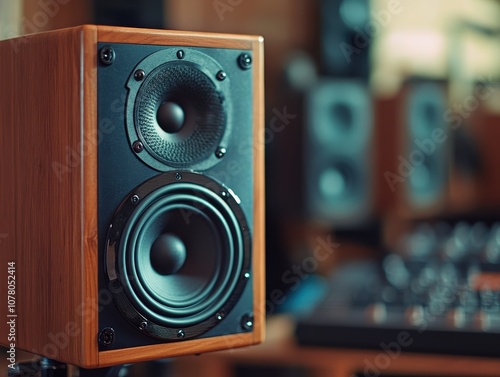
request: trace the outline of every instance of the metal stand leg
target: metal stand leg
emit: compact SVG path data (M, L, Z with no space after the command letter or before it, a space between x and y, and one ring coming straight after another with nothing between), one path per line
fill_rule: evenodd
M14 370L9 370L8 377L30 377L34 376L47 377L67 377L67 369L66 364L61 363L56 361L45 358L42 358L36 361L30 361L21 363L17 363Z
M42 358L35 361L30 361L16 364L14 370L9 370L8 377L67 377L67 365L47 358ZM80 377L126 377L128 374L128 366L121 365L107 368L93 369L86 369L80 368L79 373Z
M80 368L80 374L79 372L80 377L126 377L128 374L128 366L122 365L107 368L93 369L86 369Z

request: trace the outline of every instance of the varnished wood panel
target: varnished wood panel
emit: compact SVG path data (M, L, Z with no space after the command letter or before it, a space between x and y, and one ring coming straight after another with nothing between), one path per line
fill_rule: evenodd
M168 31L168 35L164 30L144 29L139 29L123 27L118 27L98 26L98 41L105 42L145 44L161 45L182 46L197 46L221 48L229 48L250 50L252 47L252 41L258 38L257 36L253 37L245 35L196 32Z
M3 277L7 261L16 261L17 348L74 363L88 363L89 359L82 358L85 335L97 319L81 315L80 308L88 293L82 283L87 275L87 270L96 268L85 263L83 229L86 225L84 221L84 206L95 207L95 202L84 202L83 175L85 155L82 147L83 123L80 115L83 106L81 69L83 28L29 36L16 40L14 44L9 41L0 42L0 70L4 72L0 94L0 111L1 117L0 138L4 144L0 152L1 199L0 229L9 236L2 242L0 257ZM2 321L0 339L5 342L6 324ZM87 128L95 128L95 118L87 123ZM5 289L2 285L2 303L6 303ZM85 358L92 358L92 353L86 353Z
M84 294L82 303L85 309L90 311L91 315L85 315L86 325L86 330L82 337L80 356L84 363L94 365L98 363L97 337L98 331L98 315L97 311L98 285L98 215L97 154L97 52L96 46L97 42L96 26L85 26L81 35L82 39L81 44L82 51L80 79L83 91L82 111L80 118L83 124L84 138L86 145L82 173L84 178L83 185L82 205L83 210L82 248L84 252L82 259L82 267L85 272L81 283Z
M265 234L265 185L264 180L265 175L264 168L265 164L264 125L264 52L263 39L261 37L253 41L253 54L255 62L254 75L254 93L253 97L254 119L254 167L255 173L254 182L254 238L253 242L254 248L253 270L255 271L254 282L254 313L255 319L253 335L254 334L253 343L259 343L264 340L265 332Z
M83 367L96 367L239 347L257 343L263 340L265 314L264 267L264 137L263 41L261 37L127 29L87 25L58 31L32 35L13 41L0 42L0 68L4 74L0 96L0 139L5 145L0 152L0 256L1 268L7 269L7 261L16 261L17 287L17 348ZM98 351L98 311L97 144L97 42L141 43L247 49L254 55L254 95L253 99L254 131L254 195L253 280L255 325L253 332L219 337L101 352ZM4 345L8 329L3 320L0 335ZM7 303L6 290L3 285L0 289L2 303Z
M174 357L186 355L200 354L219 350L241 348L255 343L255 335L252 333L245 333L218 337L171 343L163 345L156 345L137 347L119 350L104 351L99 353L99 365L101 367L126 363L158 359L168 357Z

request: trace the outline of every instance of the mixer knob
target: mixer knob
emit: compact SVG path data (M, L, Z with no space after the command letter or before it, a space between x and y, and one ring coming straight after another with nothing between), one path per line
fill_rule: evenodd
M454 308L453 308L448 311L446 320L449 325L456 328L461 328L465 327L466 323L466 315L465 310L462 306L458 306Z
M425 322L425 311L422 305L411 305L405 312L405 318L407 322L408 323L412 326L422 326Z
M386 306L385 304L381 302L377 302L368 306L366 309L366 313L367 319L370 323L380 324L386 321L387 317L387 311Z

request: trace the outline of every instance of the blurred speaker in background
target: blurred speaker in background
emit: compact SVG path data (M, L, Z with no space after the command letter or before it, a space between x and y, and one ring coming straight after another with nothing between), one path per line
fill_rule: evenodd
M386 176L388 184L393 186L401 200L402 212L408 211L431 214L442 211L446 199L448 187L448 158L449 154L448 129L444 116L447 106L447 88L445 84L425 79L408 80L401 92L399 109L400 113L400 143L397 172L397 177Z
M370 70L369 54L370 50L370 41L363 35L363 31L370 20L370 16L369 11L370 7L369 0L321 0L320 4L321 10L320 16L321 28L321 46L322 70L325 74L337 77L368 77Z
M474 212L494 214L498 214L500 209L500 175L498 171L498 161L500 161L500 151L497 145L497 141L500 137L500 129L498 125L500 121L500 110L498 105L499 101L500 87L498 83L492 82L477 82L472 87L471 94L465 97L463 101L455 105L456 112L450 114L450 126L453 130L451 162L450 170L451 174L450 190L449 194L451 206L462 212Z
M367 219L371 213L372 195L373 188L371 175L373 170L372 146L373 120L371 96L367 85L359 81L325 79L312 88L307 95L306 106L307 135L305 139L306 193L306 203L308 215L336 227L355 226Z

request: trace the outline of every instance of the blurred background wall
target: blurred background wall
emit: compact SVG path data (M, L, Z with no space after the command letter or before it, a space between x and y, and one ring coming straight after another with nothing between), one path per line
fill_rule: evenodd
M286 292L280 300L269 300L268 315L280 312L298 313L313 306L326 284L320 283L349 260L382 260L389 254L403 255L409 251L403 242L423 225L431 228L433 236L422 235L427 241L439 233L436 229L445 223L445 240L455 239L465 231L464 243L471 242L478 227L486 228L473 258L495 265L500 262L500 247L492 250L500 217L500 175L496 172L500 154L497 144L500 139L500 0L163 0L122 1L114 0L30 0L18 1L0 0L0 34L1 38L88 23L231 33L259 34L265 37L266 111L266 137L268 294ZM327 258L316 262L306 275L319 278L293 280L283 278L284 274L313 255L319 240L330 237L341 246ZM277 117L282 126L273 129ZM441 246L435 246L436 253L442 252Z

